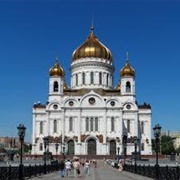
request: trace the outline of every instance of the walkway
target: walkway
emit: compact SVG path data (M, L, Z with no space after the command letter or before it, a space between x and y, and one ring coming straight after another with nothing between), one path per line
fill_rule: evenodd
M107 164L102 161L99 161L96 168L92 167L91 168L91 172L89 176L87 177L85 177L84 170L85 169L81 168L81 174L79 177L75 178L74 179L73 172L72 173L71 177L67 178L66 177L64 178L61 177L59 172L55 172L50 174L48 174L33 178L30 179L33 180L62 180L60 179L69 180L73 180L71 179L78 180L153 180L150 178L145 178L147 177L137 175L123 171L124 172L120 172L116 169Z

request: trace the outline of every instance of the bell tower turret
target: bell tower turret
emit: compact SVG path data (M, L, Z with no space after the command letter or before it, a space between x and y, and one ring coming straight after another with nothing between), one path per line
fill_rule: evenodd
M127 52L127 57L125 65L120 71L120 79L121 77L120 81L121 83L120 82L121 86L121 95L126 95L135 96L135 71L130 65L128 58L128 54Z
M65 74L63 68L59 65L58 58L56 58L56 61L54 65L49 71L49 101L53 100L54 98L54 97L63 95L64 85L65 81L64 83L64 78Z

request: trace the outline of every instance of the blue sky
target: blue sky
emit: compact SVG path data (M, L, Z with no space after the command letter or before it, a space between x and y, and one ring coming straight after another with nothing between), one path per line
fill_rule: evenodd
M80 1L76 0L64 0L26 1L0 0L0 7L0 86L0 119L1 123L0 128L0 136L17 136L17 127L19 123L23 123L27 128L26 140L31 140L32 124L32 107L34 103L38 101L46 103L48 96L48 72L54 63L57 55L61 64L65 70L67 84L70 85L70 73L69 68L73 51L89 36L92 19L94 20L95 33L99 40L109 48L113 55L115 68L114 79L114 85L116 85L119 79L119 70L124 66L127 50L129 53L129 61L136 71L136 86L137 100L140 105L145 102L151 104L152 108L152 126L158 123L162 126L162 130L180 130L180 112L179 108L180 90L180 1L144 0L139 1L133 0L129 1L113 0Z

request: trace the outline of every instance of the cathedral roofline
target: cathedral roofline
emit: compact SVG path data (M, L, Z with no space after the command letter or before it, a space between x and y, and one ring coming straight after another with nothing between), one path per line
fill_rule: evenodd
M151 109L151 105L144 102L144 104L140 105L138 105L138 108L141 109Z
M46 105L40 104L42 103L37 103L36 105L36 102L33 106L34 109L39 108L43 108L41 109L46 108Z
M106 90L101 88L93 89L87 89L84 88L80 89L75 89L77 90L73 89L68 89L64 91L64 95L70 95L77 96L81 96L90 92L93 90L94 92L103 96L109 95L113 95L116 96L120 95L120 91L116 89Z

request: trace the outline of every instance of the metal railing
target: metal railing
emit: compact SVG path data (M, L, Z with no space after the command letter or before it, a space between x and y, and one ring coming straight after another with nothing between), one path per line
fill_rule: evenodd
M59 165L58 163L56 164L47 164L45 168L44 166L46 165L35 165L23 166L23 177L25 178L29 178L42 175L43 174L50 173L59 170ZM13 166L9 165L11 166L1 167L0 168L0 180L17 180L19 179L20 167L18 166Z
M168 166L159 167L158 173L159 172L158 180L180 180L180 167L178 166L170 166L166 165ZM136 174L142 175L143 176L152 178L157 180L156 177L156 171L155 166L145 165L137 165L137 169ZM124 164L123 170L128 172L135 173L134 169L134 165L132 164Z

